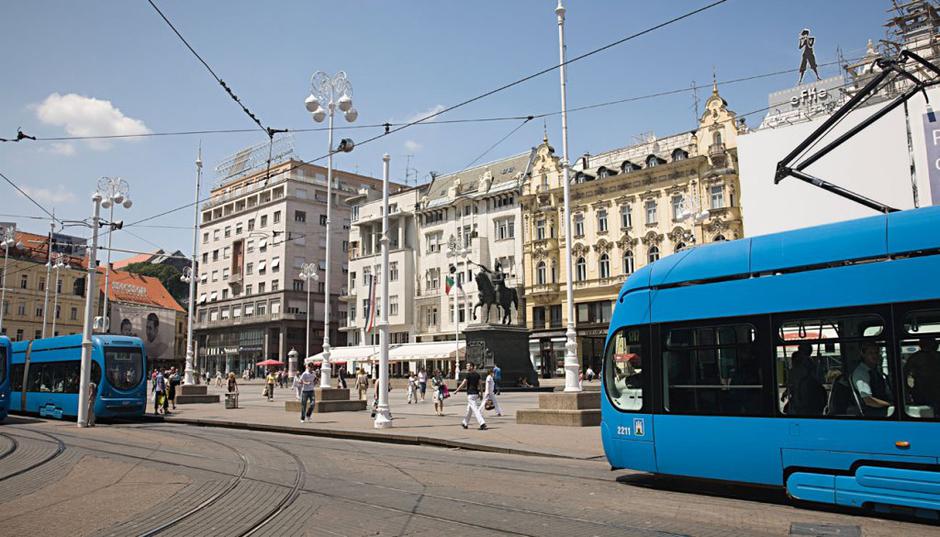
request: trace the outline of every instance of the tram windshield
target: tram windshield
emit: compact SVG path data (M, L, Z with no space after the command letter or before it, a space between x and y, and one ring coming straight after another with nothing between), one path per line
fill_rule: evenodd
M117 390L128 390L137 386L141 381L143 370L142 352L140 348L128 348L106 347L105 352L105 368L107 381Z
M7 357L6 348L0 346L0 385L6 381L7 367Z

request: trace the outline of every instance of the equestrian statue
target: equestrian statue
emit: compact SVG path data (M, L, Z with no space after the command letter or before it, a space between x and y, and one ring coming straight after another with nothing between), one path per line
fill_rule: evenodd
M497 306L498 316L502 310L500 323L505 324L511 324L511 313L514 306L518 312L518 296L516 289L507 287L505 283L505 277L498 263L493 271L480 264L471 261L472 264L478 266L481 270L476 273L475 280L479 294L479 300L472 310L472 319L477 320L476 311L479 307L484 307L484 323L488 323L489 314L491 306Z

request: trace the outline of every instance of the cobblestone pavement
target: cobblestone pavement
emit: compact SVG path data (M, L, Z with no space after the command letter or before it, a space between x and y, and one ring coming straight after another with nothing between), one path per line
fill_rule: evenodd
M938 526L839 511L791 506L779 493L747 487L732 487L658 478L626 471L611 472L604 462L488 453L171 424L108 425L79 430L70 423L13 417L0 428L0 535L78 536L155 535L285 535L364 536L409 535L485 536L496 535L553 536L695 536L789 535L792 524L808 523L858 527L864 536L940 535Z

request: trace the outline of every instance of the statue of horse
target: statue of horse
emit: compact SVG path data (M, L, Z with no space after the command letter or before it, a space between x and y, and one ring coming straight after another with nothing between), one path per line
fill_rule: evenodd
M499 294L500 300L498 306L498 312L501 308L502 312L501 324L511 324L511 319L512 307L514 307L518 313L519 304L518 301L518 295L516 289L507 287L502 283Z
M491 306L498 304L497 290L493 285L488 275L481 271L476 273L474 278L476 283L479 296L479 300L472 310L472 319L477 320L476 310L481 307L485 307L484 323L488 323L488 319Z

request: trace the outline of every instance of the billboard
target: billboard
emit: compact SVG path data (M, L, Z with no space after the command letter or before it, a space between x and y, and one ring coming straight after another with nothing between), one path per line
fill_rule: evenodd
M147 356L150 361L175 359L174 353L175 331L175 311L156 307L119 302L111 302L110 306L111 312L111 332L116 334L140 337L144 344Z

